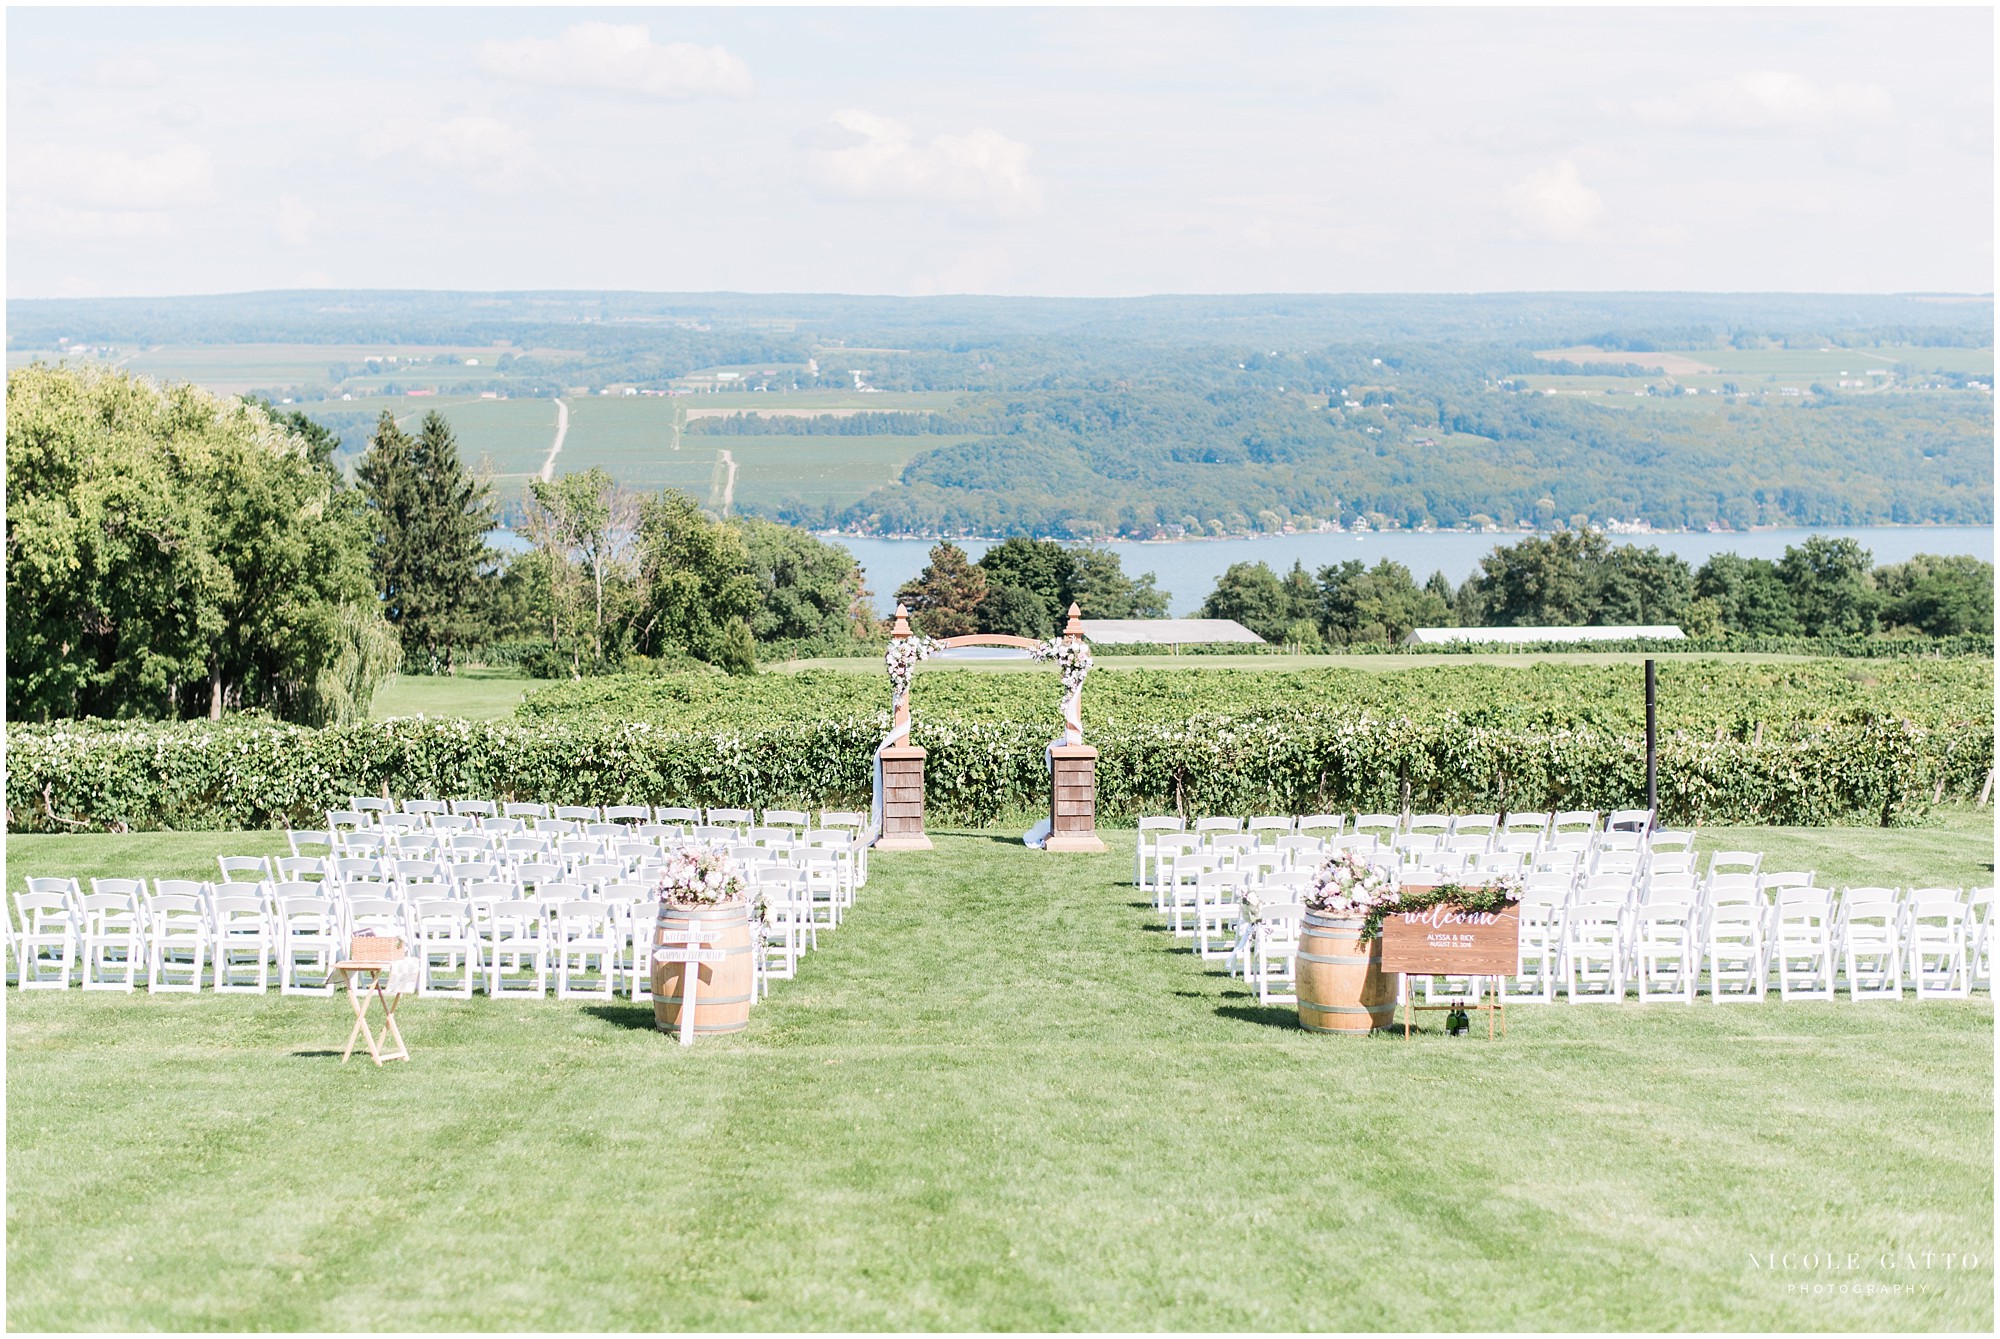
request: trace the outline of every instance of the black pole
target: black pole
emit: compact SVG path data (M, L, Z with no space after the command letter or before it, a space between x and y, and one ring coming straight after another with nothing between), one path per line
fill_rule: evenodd
M1645 720L1646 738L1646 793L1648 809L1657 814L1657 733L1656 662L1649 657L1644 663Z

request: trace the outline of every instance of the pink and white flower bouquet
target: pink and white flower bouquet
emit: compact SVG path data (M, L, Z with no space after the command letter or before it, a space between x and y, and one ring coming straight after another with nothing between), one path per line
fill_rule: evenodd
M1302 901L1309 911L1332 916L1368 918L1373 913L1395 906L1398 894L1391 874L1350 849L1342 849L1328 856L1315 873L1312 887Z
M660 900L675 906L692 907L724 905L748 901L748 886L739 867L726 850L712 846L690 844L676 847L668 853L661 881L657 890Z

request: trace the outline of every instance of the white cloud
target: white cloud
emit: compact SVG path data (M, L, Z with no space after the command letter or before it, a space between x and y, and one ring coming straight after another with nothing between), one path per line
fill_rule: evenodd
M170 215L156 211L109 211L81 210L34 198L18 198L9 200L7 220L9 239L44 241L133 241L159 239L172 234Z
M1040 208L1042 184L1028 169L1031 147L987 128L960 135L938 135L922 142L902 123L857 109L835 112L830 121L843 132L839 142L812 151L812 173L821 183L850 196L912 199L945 204L964 209L988 209L1007 216L1020 216Z
M276 230L281 240L288 246L301 247L309 245L311 240L311 231L316 215L297 194L285 194L279 200L276 221Z
M183 128L201 120L201 113L198 107L186 102L176 102L162 107L157 114L162 123L175 128Z
M90 211L156 211L204 201L212 194L215 173L208 150L185 141L153 154L132 154L123 150L44 144L29 145L12 155L8 190L55 205Z
M1736 130L1796 129L1817 130L1887 122L1894 114L1893 98L1879 85L1844 82L1822 85L1796 72L1768 70L1742 73L1731 78L1702 83L1665 97L1633 102L1631 111L1642 123L1658 127Z
M590 21L571 26L555 39L488 40L478 47L477 64L487 73L531 83L562 87L590 88L664 98L682 98L701 94L746 95L752 85L747 64L721 46L703 47L683 42L653 43L647 25Z
M1566 159L1522 177L1507 193L1506 202L1509 214L1523 234L1545 240L1575 240L1589 235L1603 209L1600 193L1583 183L1573 162Z
M511 126L492 117L462 115L443 120L392 122L379 127L365 139L364 152L373 159L402 155L431 168L451 172L488 185L510 182L534 156Z
M114 88L148 88L156 86L163 81L163 72L155 61L136 52L122 52L98 62L93 69L94 80L100 86Z

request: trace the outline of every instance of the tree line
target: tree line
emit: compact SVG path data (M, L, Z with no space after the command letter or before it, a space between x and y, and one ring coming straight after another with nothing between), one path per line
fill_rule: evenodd
M1046 638L1060 629L1073 602L1083 616L1097 618L1162 618L1167 616L1169 593L1157 589L1152 572L1134 579L1123 572L1119 555L1106 550L1014 537L987 550L975 564L961 548L947 541L932 547L925 569L897 590L897 600L908 609L912 628L924 636L943 637L980 633Z
M571 676L694 663L747 673L760 655L838 653L881 633L858 565L847 551L768 520L712 518L675 490L636 497L599 470L531 483L525 512L530 551L506 560L487 542L496 524L490 485L467 466L446 416L433 411L411 432L383 412L349 482L333 464L339 439L301 413L102 370L31 365L9 375L7 390L7 706L12 719L179 718L248 712L317 725L363 719L375 688L394 671L453 674L474 657L514 661L535 674Z
M1691 636L1868 636L1879 632L1943 637L1994 632L1994 564L1968 556L1919 555L1903 563L1874 567L1869 551L1852 539L1812 536L1774 560L1718 553L1698 567L1655 547L1613 545L1599 531L1564 529L1497 548L1481 560L1480 570L1455 588L1441 571L1419 584L1408 567L1387 558L1371 566L1354 559L1309 572L1298 562L1282 577L1263 562L1234 564L1224 572L1200 608L1202 617L1233 618L1266 639L1306 649L1399 642L1417 627L1525 627L1678 625Z

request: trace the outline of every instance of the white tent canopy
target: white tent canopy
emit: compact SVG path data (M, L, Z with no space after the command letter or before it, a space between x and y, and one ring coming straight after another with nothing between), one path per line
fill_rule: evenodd
M1466 642L1497 643L1516 643L1620 641L1642 639L1677 640L1686 638L1683 629L1673 625L1623 625L1619 626L1481 627L1420 628L1413 630L1405 640L1406 645L1440 644Z
M1108 645L1129 644L1148 644L1171 645L1225 643L1261 644L1263 639L1236 621L1228 619L1099 619L1081 618L1079 622L1086 641Z

